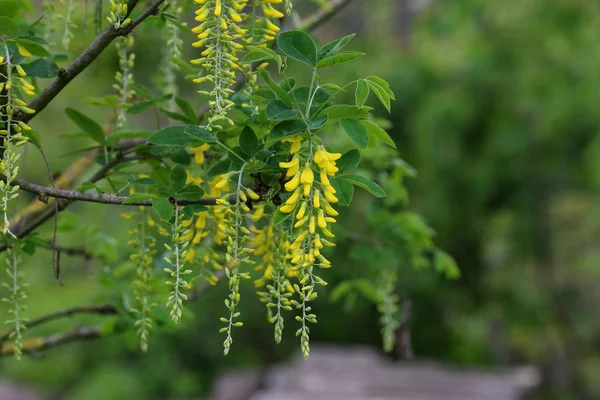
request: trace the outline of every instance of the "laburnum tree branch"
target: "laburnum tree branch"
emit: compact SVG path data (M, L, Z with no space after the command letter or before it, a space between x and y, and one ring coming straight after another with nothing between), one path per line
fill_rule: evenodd
M77 327L68 331L50 335L37 337L23 341L23 353L35 354L42 350L51 347L55 347L69 342L80 341L98 338L111 334L112 332L107 330L103 331L100 326L94 325L95 326ZM110 303L102 304L86 306L77 306L57 311L32 320L25 325L30 328L63 318L83 314L89 314L109 316L119 316L119 309ZM8 356L13 354L13 344L6 341L12 330L8 330L0 336L0 357ZM189 293L188 301L192 302L197 300L212 286L205 282ZM225 275L224 270L220 270L216 275L219 279Z
M36 114L27 114L19 111L15 113L15 119L25 122L27 122L44 109L68 84L91 64L111 43L115 39L120 36L126 36L142 22L147 18L157 13L158 9L165 0L155 0L135 19L126 27L120 29L116 29L111 25L104 29L95 39L76 59L63 69L59 69L57 75L52 81L27 107L36 111ZM130 2L129 13L131 13L138 1Z
M83 71L118 37L127 35L147 18L157 13L164 0L155 0L149 4L145 10L126 27L119 29L109 26L101 32L87 48L68 66L59 70L55 79L27 106L37 112L34 114L15 113L15 119L26 123L37 115L75 78ZM37 194L40 198L55 197L58 207L49 207L28 225L18 229L17 236L22 238L32 232L54 215L56 211L60 212L74 201L86 201L109 204L123 204L127 197L81 192L47 187L27 182L19 179L16 183L22 190ZM31 354L67 343L98 338L107 335L100 326L77 327L68 331L29 339L23 342L23 352ZM119 315L118 307L110 304L73 307L42 316L29 322L27 326L31 328L62 318L80 314ZM134 141L127 146L121 147L121 151L90 178L89 182L96 182L106 177L113 168L121 163L147 158L143 155L130 155L143 141ZM300 29L311 31L319 26L351 2L353 0L332 0L328 7L305 19ZM12 343L6 342L10 330L0 335L0 358L13 353ZM189 300L194 301L201 297L211 285L204 283L190 293ZM206 198L196 202L192 202L181 199L176 200L178 205L193 204L214 204L216 199ZM138 0L130 0L128 4L128 15L136 7ZM131 205L148 205L152 202L144 200ZM200 119L206 114L207 107L200 109ZM242 80L234 86L236 91L244 85ZM0 251L6 250L6 245L0 247ZM224 275L224 271L220 271L215 275Z
M124 204L129 198L126 196L119 196L107 194L101 194L68 190L53 188L35 184L19 179L14 179L14 184L19 186L21 190L36 194L42 198L52 197L74 201L79 201L108 204L119 205L148 206L152 205L152 199L131 202ZM174 199L174 203L183 206L191 204L208 205L216 205L218 198L204 198L197 200L189 200L183 199ZM0 180L6 180L6 177L0 175Z

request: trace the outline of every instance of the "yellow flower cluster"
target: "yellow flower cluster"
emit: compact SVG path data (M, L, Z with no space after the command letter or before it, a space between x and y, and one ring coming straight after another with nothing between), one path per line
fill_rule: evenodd
M273 4L281 4L284 0L257 0L260 4L264 17L264 18L257 17L255 14L252 15L253 19L253 25L248 29L248 33L244 39L244 42L250 45L254 45L260 47L266 47L268 41L274 40L280 28L275 22L276 20L284 17L284 14L275 8ZM252 12L256 13L256 7Z
M217 200L221 207L216 207L218 211L224 213L224 219L218 223L218 229L226 236L224 242L226 246L226 260L227 266L225 271L229 281L230 294L224 302L229 311L229 316L220 319L225 325L219 332L226 332L227 336L224 342L224 354L228 353L233 342L232 334L232 328L242 326L242 322L234 322L241 314L235 310L240 300L240 279L250 279L249 273L240 271L243 265L252 265L256 263L251 260L249 255L255 251L247 245L251 232L245 225L246 218L250 218L250 208L246 203L250 200L258 200L259 196L252 190L242 185L243 167L241 171L225 174L220 182L215 185L216 189L223 188L229 185L229 179L236 173L238 177L235 193L226 195ZM231 197L235 197L235 202L231 202Z
M284 325L282 310L291 311L292 305L290 299L294 293L294 289L291 284L289 279L295 276L296 272L291 269L287 257L289 246L286 233L280 225L274 225L272 219L269 224L261 229L252 227L255 234L252 243L256 248L255 255L262 256L262 262L256 269L264 272L263 277L255 281L255 287L265 287L266 291L257 292L261 302L266 303L268 321L275 324L274 337L277 344L281 342Z
M301 267L315 264L318 260L318 265L322 267L329 267L331 263L322 255L320 250L325 246L332 246L334 244L320 235L333 239L333 234L329 228L330 224L335 222L334 217L339 213L330 205L338 202L335 191L327 176L333 176L338 170L334 162L342 156L338 153L329 153L323 146L319 146L312 160L306 160L301 168L301 158L300 154L301 144L301 135L296 136L286 140L291 143L290 153L294 156L290 162L280 162L280 167L287 169L286 177L291 178L285 185L285 189L292 194L280 208L282 213L294 213L294 227L298 232L290 246L290 255L292 264ZM313 161L320 169L320 182L315 186L315 175L313 171Z
M309 336L310 330L306 323L316 323L316 316L310 313L312 308L309 303L317 298L316 284L325 285L324 281L313 272L315 265L326 269L332 264L320 252L326 246L334 246L334 243L328 240L334 237L330 229L330 224L335 222L334 217L339 213L330 205L338 202L336 191L329 180L338 170L335 163L342 155L338 153L330 153L322 145L318 145L313 155L313 143L309 144L309 156L305 159L301 156L302 144L302 135L297 135L283 140L290 143L290 153L292 157L291 161L279 163L280 167L286 169L286 177L291 179L285 184L285 189L292 194L279 209L282 213L293 214L292 225L294 229L287 256L297 273L298 284L294 284L294 291L300 296L300 301L290 300L290 303L302 312L302 316L296 316L296 320L302 324L296 333L301 339L301 349L304 357L308 358L310 352L309 343ZM318 167L319 181L315 180L314 166Z
M127 0L110 0L111 8L110 16L106 19L113 25L115 29L123 28L127 26L131 23L131 19L127 17L128 11Z
M12 186L12 182L17 178L19 169L18 162L21 156L15 149L25 144L29 140L23 133L32 129L24 122L13 119L16 110L26 114L34 114L35 110L29 108L25 102L18 97L18 92L30 96L35 96L35 87L26 80L27 75L24 69L19 64L12 64L7 49L6 54L0 57L0 105L0 120L4 121L4 127L0 127L0 136L2 140L3 153L0 164L0 173L6 177L6 181L0 181L0 199L4 220L3 233L13 236L9 229L8 204L18 196L19 186ZM32 55L23 47L19 46L18 50L21 55L25 57Z
M210 210L201 211L195 214L194 219L183 221L182 226L189 229L188 234L181 239L191 243L186 256L186 263L193 264L199 263L201 266L200 274L209 284L214 285L218 282L218 278L214 274L212 270L222 270L221 258L212 246L213 242L217 243L216 236L218 236L218 244L222 244L224 237L217 227L218 222L224 220L224 213L211 206ZM205 154L210 148L210 144L203 144L190 150L194 153L194 161L196 165L204 165L206 159ZM209 197L221 197L229 188L228 186L224 188L225 192L221 189L215 188L216 184L223 178L218 176L214 181L209 181L207 187ZM188 179L187 184L203 185L204 181L201 177L192 175L198 169L193 167L188 172ZM204 240L211 237L212 234L213 240ZM215 223L210 223L214 221L218 221Z
M235 92L229 88L236 82L236 71L241 69L236 53L244 47L237 41L248 32L239 26L243 19L240 14L246 5L247 0L195 0L197 7L195 20L200 24L191 30L199 39L191 45L196 48L204 48L200 58L192 60L192 64L199 65L203 68L204 73L193 80L196 83L210 82L213 86L212 91L199 91L199 93L210 96L211 115L208 121L210 126L219 127L223 120L233 126L233 121L226 116L227 110L234 106L234 102L229 100L229 96Z

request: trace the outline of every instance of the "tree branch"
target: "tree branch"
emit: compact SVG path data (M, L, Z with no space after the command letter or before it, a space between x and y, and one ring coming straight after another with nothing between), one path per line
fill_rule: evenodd
M87 327L77 327L69 331L59 333L48 336L43 336L25 340L23 342L23 347L22 351L29 354L33 354L51 347L55 347L67 343L93 339L108 335L108 333L103 333L100 326L91 326ZM79 314L120 315L118 310L113 304L101 304L99 305L85 306L66 309L42 316L29 322L26 326L29 328L43 324L50 321ZM3 342L7 338L11 331L9 331L0 336L0 358L7 356L12 355L14 350L14 345L9 342ZM188 302L198 300L212 285L205 282L189 293ZM224 275L224 269L215 275L220 278Z
M70 82L90 65L110 44L114 39L120 36L126 36L143 21L150 16L155 14L160 6L165 0L156 0L151 4L141 14L126 27L118 30L111 25L104 29L84 51L72 62L65 68L58 71L57 75L53 81L27 106L37 112L34 114L26 114L20 111L15 112L15 119L20 121L27 122L40 113ZM133 7L128 10L130 14L137 2L132 2Z
M14 184L19 186L21 190L39 195L42 199L50 197L65 199L72 201L81 201L97 203L120 205L141 206L152 206L152 199L122 204L128 200L128 196L119 196L107 194L101 194L68 190L61 189L57 189L32 183L19 179L14 179ZM195 201L187 200L183 199L175 199L174 203L185 206L190 204L213 205L217 204L217 198L203 198ZM0 176L0 180L6 181L5 176Z
M119 314L117 308L111 304L99 304L101 305L82 306L78 306L66 309L60 310L56 312L45 315L36 319L32 320L25 324L28 329L42 324L62 318L72 316L78 314L88 314L111 315ZM14 330L10 329L0 336L0 343L6 340L12 332Z
M69 331L55 334L49 336L32 338L23 341L22 346L23 353L33 354L50 347L54 347L71 342L78 341L88 340L101 337L103 334L100 326L90 326L86 327L77 327ZM4 342L0 347L0 357L12 355L14 351L14 344L10 342Z

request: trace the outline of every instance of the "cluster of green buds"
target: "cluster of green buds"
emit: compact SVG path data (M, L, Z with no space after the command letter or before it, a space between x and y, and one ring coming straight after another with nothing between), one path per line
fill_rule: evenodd
M163 40L165 44L159 70L159 74L156 78L158 85L164 92L173 94L174 99L178 93L177 78L177 72L181 67L173 60L180 60L182 56L182 51L183 41L181 37L181 32L180 27L171 20L167 20L165 28L162 32ZM179 21L182 19L183 9L176 1L171 1L173 18ZM171 101L171 106L175 103Z
M183 307L183 301L187 300L187 296L184 292L190 288L189 282L183 279L186 275L190 275L193 271L189 269L184 269L189 245L190 241L186 239L190 233L189 229L183 227L184 216L179 207L175 204L175 213L174 220L171 227L171 233L165 232L164 236L170 236L170 244L164 243L165 248L171 253L171 257L165 256L164 261L171 266L163 270L170 275L172 280L166 282L167 285L172 286L172 292L167 301L166 306L171 308L170 315L174 322L178 323L181 319Z
M140 346L142 351L147 352L149 336L153 323L152 318L152 309L156 306L151 300L153 271L152 270L153 263L156 252L156 241L150 232L155 223L144 208L145 207L141 207L141 211L137 214L139 221L134 229L127 232L131 239L128 243L131 247L133 251L130 255L130 260L136 264L136 274L134 282L134 295L136 303L136 307L129 310L136 316L135 324L138 336L140 337Z
M133 91L130 87L133 82L133 76L132 71L134 67L135 59L135 53L132 52L135 40L133 36L129 34L129 36L119 38L116 43L119 61L119 69L115 74L116 83L112 87L118 92L119 98L119 108L115 126L117 130L124 128L126 120L126 111L125 106L134 95Z
M254 228L255 236L252 241L256 248L255 255L262 256L262 263L255 269L264 271L263 277L255 281L255 287L265 287L266 291L257 292L261 302L266 303L268 321L274 324L274 338L276 343L281 343L284 324L283 311L292 311L291 297L295 293L289 279L294 276L295 272L291 271L287 256L289 249L289 242L287 238L287 233L280 224L276 225L271 221L267 226L261 229Z
M227 325L219 330L226 333L226 338L224 342L224 354L228 353L233 342L232 333L232 327L242 327L243 323L235 320L241 315L236 309L240 301L240 279L250 279L250 274L241 270L243 265L255 265L248 255L255 251L246 246L251 234L250 230L245 226L246 219L251 217L250 210L247 204L248 200L258 200L259 196L252 190L242 186L243 168L237 172L238 176L234 203L230 202L230 194L226 195L218 200L218 211L225 216L219 223L218 228L225 236L224 244L226 245L226 275L229 280L229 287L230 293L225 301L225 305L229 312L229 316L221 318L221 322ZM233 174L225 174L221 180L215 186L219 188L227 186L229 179Z
M24 274L20 269L21 259L20 255L21 243L15 242L8 247L5 260L6 264L6 272L8 276L7 282L3 282L2 286L6 288L9 293L8 297L2 298L2 301L10 305L9 313L10 317L5 323L11 326L11 332L8 338L13 341L13 352L16 359L20 359L22 354L23 342L23 332L26 328L26 324L29 320L22 315L27 307L21 303L28 298L24 290L29 285L23 281Z
M63 34L62 43L65 49L68 49L71 41L74 36L73 30L78 27L73 23L73 16L75 8L75 4L74 0L67 0L67 7L66 14L62 17L64 20L64 29ZM65 1L63 0L60 2L65 3Z
M131 23L131 19L127 17L128 11L127 0L111 0L111 10L110 14L107 18L108 22L113 25L115 29L120 29L126 27Z
M6 180L0 182L0 200L4 219L3 232L12 236L9 226L8 208L10 201L14 200L18 195L19 186L11 185L17 177L19 169L18 162L20 158L17 148L24 145L28 140L23 131L32 130L25 122L13 120L14 111L19 111L28 114L32 114L36 111L29 108L25 102L19 98L18 94L22 93L29 96L35 95L35 88L25 79L27 75L21 65L13 64L5 47L5 56L0 56L0 105L0 123L0 133L3 149L0 165L0 172ZM18 47L19 52L24 57L30 55L24 48Z
M198 93L210 96L209 104L211 111L208 122L210 127L222 128L221 124L225 122L233 126L233 121L227 117L227 111L236 104L228 98L235 92L230 88L236 81L237 72L242 68L236 55L244 46L238 42L247 31L238 25L244 20L240 14L246 5L247 0L194 0L198 5L195 20L200 24L191 30L199 39L191 45L196 48L202 48L201 57L190 61L194 64L202 67L201 73L193 81L197 83L211 82L212 90L208 91L202 90Z
M43 22L44 26L43 39L50 44L54 44L53 39L54 35L56 32L56 21L58 17L56 9L56 4L54 0L45 0L42 4L42 8L44 11L44 17Z
M396 332L399 325L399 308L398 304L399 300L396 293L397 273L395 270L385 271L381 278L381 284L378 295L379 302L377 307L380 314L381 330L383 341L383 348L387 353L392 351L396 341Z

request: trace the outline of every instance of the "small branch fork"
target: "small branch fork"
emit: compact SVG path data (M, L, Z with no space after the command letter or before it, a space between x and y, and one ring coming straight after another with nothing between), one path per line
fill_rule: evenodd
M166 0L153 0L145 10L126 27L118 30L110 25L102 31L86 49L72 62L66 67L60 69L54 79L28 106L37 112L34 114L15 113L15 119L26 123L36 116L74 79L83 71L119 36L126 36L147 18L157 13L160 7ZM74 201L84 201L108 204L123 204L127 197L102 194L97 194L47 187L21 180L15 182L23 190L37 195L42 199L50 197L56 198L56 207L50 207L40 213L34 221L15 232L18 238L25 237L53 216L57 212L61 212ZM72 342L94 339L109 335L98 325L79 327L47 336L37 337L23 341L23 352L34 355L45 349ZM81 314L110 315L120 315L118 308L111 304L99 304L101 305L81 306L66 309L42 316L27 323L27 327L32 328L59 319ZM116 157L96 172L89 180L93 183L105 178L112 169L119 164L136 160L147 159L147 155L130 155L138 145L145 144L145 141L131 141L128 146L122 147ZM300 28L310 31L318 27L351 2L353 0L332 0L328 8L320 11L306 19ZM11 332L6 331L0 335L0 357L5 357L13 353L12 343L6 341ZM211 285L204 283L190 293L189 301L198 300ZM214 205L217 199L205 198L194 202L183 199L176 199L179 205L193 204ZM130 0L128 10L130 15L139 0ZM129 204L132 205L151 205L151 199ZM199 118L203 117L207 110L206 106L200 110ZM234 90L239 90L243 84L237 82ZM6 246L0 246L0 252L6 250ZM224 275L223 270L215 275Z

